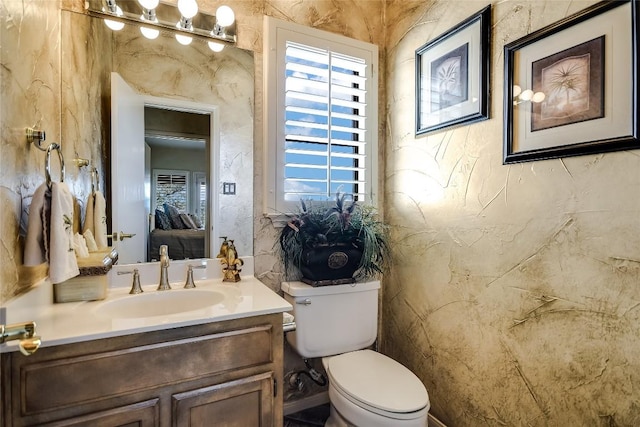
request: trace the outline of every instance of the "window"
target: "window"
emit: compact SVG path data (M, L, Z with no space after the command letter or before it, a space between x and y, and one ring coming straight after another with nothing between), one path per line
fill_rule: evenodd
M167 203L174 206L179 210L184 211L188 211L189 207L189 171L153 169L153 181L155 185L151 188L154 192L152 209L158 208L162 208L163 204Z
M295 211L300 199L324 200L333 199L339 190L364 203L376 203L377 140L377 46L267 17L265 21L265 52L270 52L265 61L265 134L267 141L265 157L268 178L265 183L266 210L270 215Z

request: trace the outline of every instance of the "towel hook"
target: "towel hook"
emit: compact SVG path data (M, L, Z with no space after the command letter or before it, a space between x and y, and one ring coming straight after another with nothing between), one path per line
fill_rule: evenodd
M37 130L32 128L26 128L26 135L28 143L33 143L35 147L42 151L46 151L46 149L42 147L42 142L46 139L46 135L45 131L41 130Z
M52 184L50 166L51 150L57 150L60 163L60 168L61 172L60 181L64 183L65 171L65 167L64 160L61 149L60 145L56 143L53 143L48 146L46 150L45 166L45 170L46 184L50 189Z

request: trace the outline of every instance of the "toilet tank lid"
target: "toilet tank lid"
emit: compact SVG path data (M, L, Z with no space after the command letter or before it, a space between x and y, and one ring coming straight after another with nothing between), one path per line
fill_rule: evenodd
M354 292L361 292L365 291L376 290L380 288L380 281L372 281L341 285L337 285L314 287L299 281L293 281L291 282L282 282L281 287L282 291L291 296L314 296L323 295L342 294Z

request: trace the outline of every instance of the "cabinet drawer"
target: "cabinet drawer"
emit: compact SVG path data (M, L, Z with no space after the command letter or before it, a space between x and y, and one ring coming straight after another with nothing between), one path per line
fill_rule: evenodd
M20 412L23 417L79 404L99 401L142 390L159 387L273 362L272 335L273 331L270 323L244 329L134 347L100 353L44 361L21 366L19 374L20 393Z

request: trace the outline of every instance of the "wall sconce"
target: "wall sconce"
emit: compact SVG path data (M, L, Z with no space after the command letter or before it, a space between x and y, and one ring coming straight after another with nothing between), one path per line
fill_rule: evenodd
M188 45L195 39L206 41L210 49L215 52L221 51L226 44L236 44L236 35L235 16L233 10L228 6L220 6L214 16L199 12L197 0L178 0L177 7L171 4L164 3L159 0L151 0L123 1L119 3L115 0L89 0L84 3L89 15L103 19L108 27L115 31L121 30L127 23L139 27L143 36L149 39L156 39L161 31L173 34L178 42L184 45Z
M513 85L513 105L516 106L522 103L527 102L540 103L545 99L546 95L542 92L536 92L534 93L531 89L527 89L523 91L521 87L517 85Z

